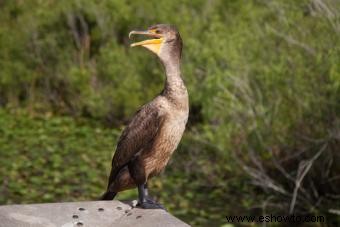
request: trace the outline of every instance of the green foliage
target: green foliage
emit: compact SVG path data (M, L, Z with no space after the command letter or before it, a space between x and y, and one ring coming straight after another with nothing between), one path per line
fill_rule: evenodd
M312 159L322 149L321 155L313 164L302 184L304 192L298 195L295 212L329 215L328 209L338 209L340 205L331 202L333 197L338 199L340 183L337 175L340 170L335 164L340 158L336 151L339 146L340 110L340 28L339 21L340 3L335 0L250 0L231 1L219 0L176 1L80 0L52 0L40 1L0 0L0 109L0 182L0 203L14 203L60 201L97 198L104 190L115 140L123 126L137 108L154 97L163 88L163 68L150 53L140 48L130 49L127 35L130 30L137 28L143 29L154 23L171 23L179 27L184 43L182 71L190 94L191 114L186 135L163 177L152 180L153 193L176 215L194 225L223 225L225 215L254 213L270 199L273 203L282 204L281 208L274 207L271 211L283 214L288 212L295 183L286 174L295 179L302 164ZM283 196L259 181L258 174L263 172L288 193ZM121 197L131 199L135 194L129 192ZM313 193L309 194L308 189L315 187Z
M32 118L25 114L12 113L12 114L0 111L0 145L1 161L0 174L2 183L0 197L0 203L25 203L40 202L63 201L73 201L83 199L98 198L105 187L105 180L109 167L107 160L111 158L115 139L119 135L117 130L106 129L98 126L95 122L91 122L80 119L76 121L68 117L54 117L48 116Z

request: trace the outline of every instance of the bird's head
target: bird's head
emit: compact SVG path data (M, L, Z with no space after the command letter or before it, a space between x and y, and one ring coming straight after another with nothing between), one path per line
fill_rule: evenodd
M175 27L171 25L163 24L156 25L150 26L147 30L143 31L132 31L128 34L130 39L132 35L142 35L147 36L152 38L143 41L132 43L130 47L142 46L148 49L155 54L164 62L174 59L180 59L181 55L182 47L182 40L179 33Z

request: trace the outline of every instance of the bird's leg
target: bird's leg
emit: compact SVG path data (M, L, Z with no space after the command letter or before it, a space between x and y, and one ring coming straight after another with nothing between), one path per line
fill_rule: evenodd
M145 194L148 198L149 195L148 190L148 185L146 182L144 185Z
M138 188L139 204L142 204L146 202L147 201L146 197L148 192L147 189L145 191L145 184L141 184L143 185L138 185Z
M158 203L151 199L148 195L148 190L147 185L145 182L144 184L138 185L138 191L139 197L138 206L145 209L160 209L167 210L162 205Z

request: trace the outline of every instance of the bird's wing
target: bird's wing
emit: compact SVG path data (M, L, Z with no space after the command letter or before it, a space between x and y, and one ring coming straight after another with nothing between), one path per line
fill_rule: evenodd
M160 113L159 108L147 104L138 111L130 122L123 131L118 141L117 147L114 156L112 160L112 168L109 181L109 185L111 184L119 170L125 166L141 151L153 142L159 130L162 126L165 116L165 115Z

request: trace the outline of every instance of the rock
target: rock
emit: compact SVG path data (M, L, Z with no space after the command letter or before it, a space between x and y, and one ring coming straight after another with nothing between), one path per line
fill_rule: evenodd
M122 227L126 226L155 227L168 227L172 226L185 227L189 226L189 225L176 218L169 213L163 210L148 210L132 207L127 203L123 203L114 199L113 201L102 201L80 202L56 203L39 204L17 205L10 205L0 206L0 227L82 227L110 227L117 226Z

